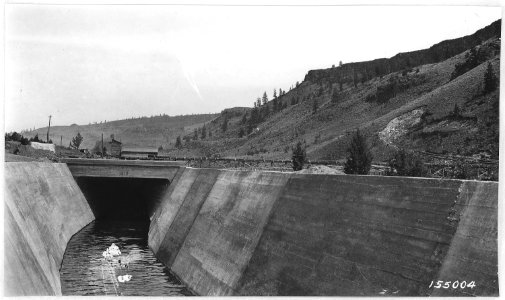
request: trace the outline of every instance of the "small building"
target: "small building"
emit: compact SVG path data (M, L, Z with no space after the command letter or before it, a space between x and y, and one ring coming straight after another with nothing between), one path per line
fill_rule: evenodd
M104 156L109 156L119 158L121 154L121 152L122 142L115 140L112 136L110 141L103 141L103 150L102 147L102 140L100 140L96 141L95 145L92 150L91 152L95 154L102 155L102 151Z
M121 158L126 159L149 159L156 158L158 155L158 149L154 147L122 147L121 152Z
M112 138L110 142L107 143L109 147L108 148L110 155L114 157L120 157L122 149L122 143Z

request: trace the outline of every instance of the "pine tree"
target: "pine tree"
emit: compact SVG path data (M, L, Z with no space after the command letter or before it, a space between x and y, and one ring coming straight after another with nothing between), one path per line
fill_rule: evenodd
M303 169L303 166L306 160L306 153L305 149L302 148L302 143L298 142L296 146L293 150L292 159L292 166L294 171L298 171Z
M263 106L264 105L266 105L268 101L268 97L266 92L265 91L262 97Z
M72 137L71 146L72 148L79 149L80 146L83 140L83 138L80 133L79 131L76 136L73 139Z
M196 128L194 131L193 141L194 140L198 140L198 132Z
M273 97L274 99L278 97L277 96L276 89L274 89L273 93Z
M225 117L222 124L221 128L223 132L226 132L227 131L228 123L228 118L226 115Z
M264 105L262 108L262 112L263 118L269 117L267 116L270 114L270 110L269 105Z
M251 111L251 116L249 120L249 124L255 124L259 123L259 118L260 120L258 108L253 108Z
M256 107L260 107L261 105L261 99L262 98L258 97L256 103L257 103Z
M204 124L201 130L201 139L205 139L207 134L205 124Z
M182 146L181 138L179 135L176 139L175 147L177 148L181 148Z
M239 138L242 138L245 134L244 130L242 127L239 132Z
M357 130L351 141L350 145L348 149L349 155L346 162L345 161L344 172L347 174L360 174L364 175L368 174L370 170L373 157L368 147L365 137Z
M498 82L497 78L493 71L493 68L490 62L488 62L487 68L486 72L484 76L484 92L485 94L489 93L493 91L497 88Z

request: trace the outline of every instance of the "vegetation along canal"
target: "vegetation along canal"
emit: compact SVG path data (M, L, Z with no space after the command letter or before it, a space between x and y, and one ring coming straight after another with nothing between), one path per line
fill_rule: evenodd
M130 221L114 219L110 220L98 219L85 227L71 239L65 252L60 272L62 291L63 295L94 295L99 296L103 295L136 296L176 296L191 295L190 291L160 262L156 259L147 244L147 235L149 223L139 220ZM121 254L108 259L104 258L103 254L113 243L118 246ZM131 279L125 282L118 276L131 275ZM118 264L120 259L122 267Z

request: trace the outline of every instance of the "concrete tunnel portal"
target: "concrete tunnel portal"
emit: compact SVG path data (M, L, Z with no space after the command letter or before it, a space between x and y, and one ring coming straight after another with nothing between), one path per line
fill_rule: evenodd
M100 177L77 177L76 181L94 214L96 219L102 219L143 220L148 221L150 216L153 214L157 203L161 201L170 183L169 179L142 178Z
M69 159L65 161L68 166L75 180L89 204L96 219L148 220L153 214L158 203L161 202L170 184L183 162L137 161L111 160L95 160Z

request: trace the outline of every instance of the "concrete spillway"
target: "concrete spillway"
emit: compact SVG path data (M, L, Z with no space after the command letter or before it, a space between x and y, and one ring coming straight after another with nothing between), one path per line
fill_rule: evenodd
M166 176L158 167L151 187L145 190L153 199L147 210L151 219L148 244L154 252L190 289L202 295L498 295L497 254L497 220L498 184L491 182L368 176L308 175L282 173L180 168ZM102 182L98 175L132 177L132 172L107 173L105 169L93 170L92 179L86 179L86 168L76 166L77 174L71 174L65 164L34 163L6 163L6 236L5 284L10 295L51 295L60 293L58 271L66 244L72 235L95 218L93 212L103 215L105 205L93 202L93 190L114 189L114 185L125 184L125 179L108 178ZM429 284L438 281L476 281L473 289L436 289ZM142 168L142 180L150 180L148 168ZM76 175L84 194L71 176Z

